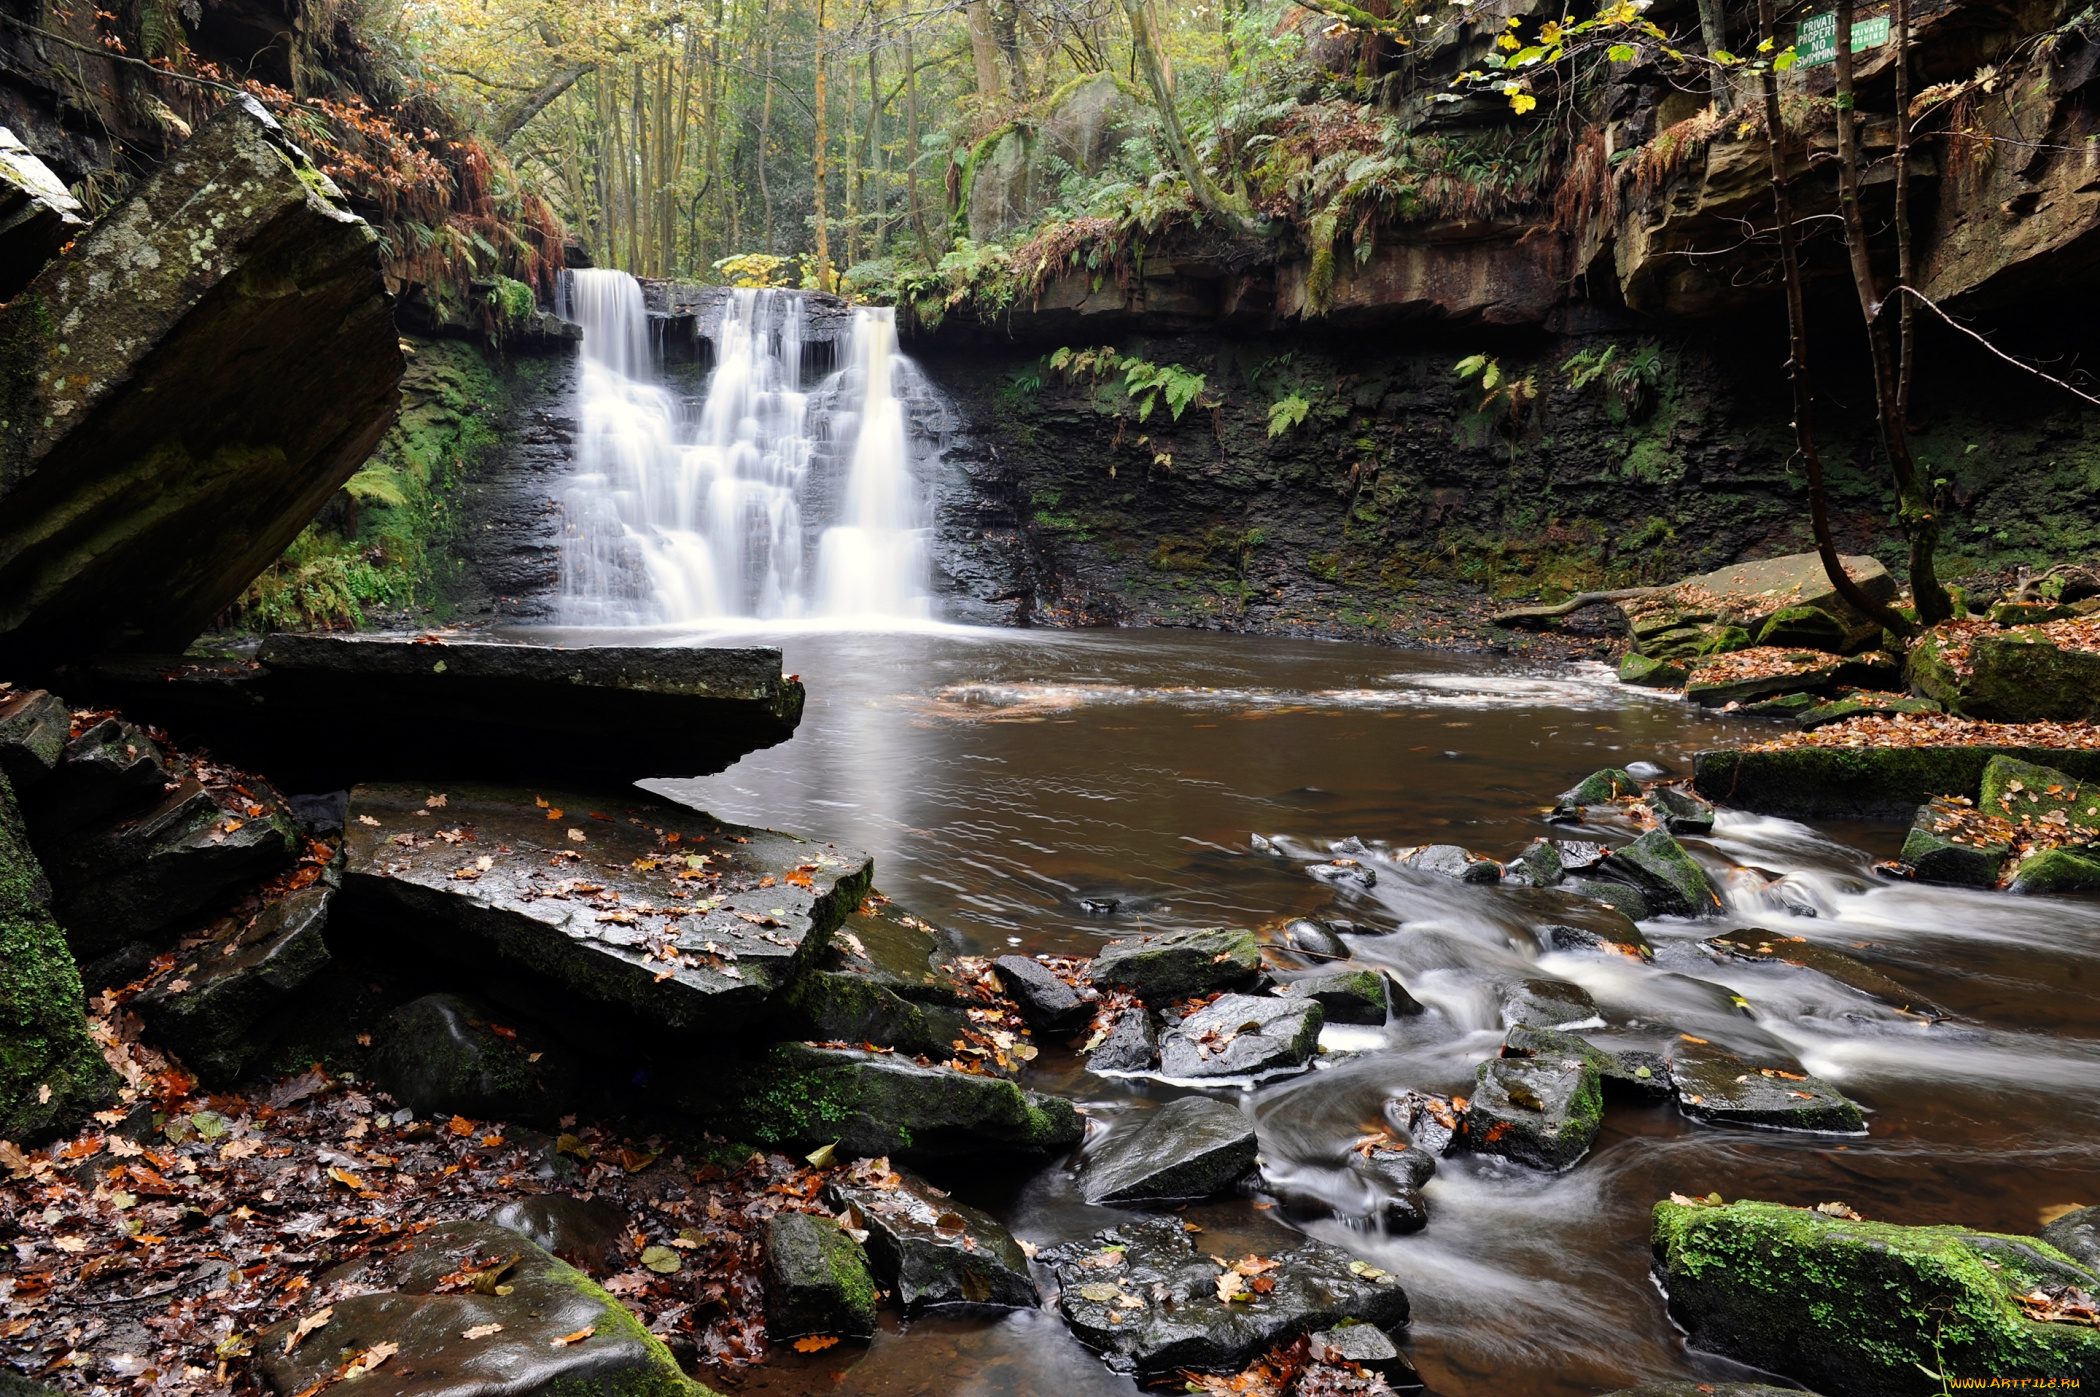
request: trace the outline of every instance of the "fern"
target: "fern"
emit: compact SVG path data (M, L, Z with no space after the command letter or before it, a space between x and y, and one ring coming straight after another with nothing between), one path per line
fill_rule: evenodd
M350 478L342 488L358 504L377 504L394 508L403 508L408 504L401 478L392 467L383 464L367 465Z
M1311 407L1310 401L1299 393L1293 392L1272 404L1268 410L1268 434L1272 439L1278 437L1300 425L1305 419Z

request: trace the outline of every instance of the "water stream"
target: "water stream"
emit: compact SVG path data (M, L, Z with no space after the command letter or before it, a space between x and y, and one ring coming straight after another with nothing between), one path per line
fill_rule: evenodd
M1222 1096L1252 1113L1272 1173L1347 1210L1343 1151L1403 1088L1462 1092L1499 1043L1498 987L1539 973L1584 984L1614 1027L1664 1024L1745 1051L1788 1054L1863 1104L1870 1133L1854 1139L1704 1126L1672 1109L1612 1104L1592 1154L1556 1178L1479 1157L1448 1159L1428 1187L1429 1227L1397 1236L1258 1194L1191 1208L1217 1252L1270 1251L1303 1229L1400 1275L1415 1305L1405 1344L1434 1392L1450 1397L1571 1397L1665 1376L1742 1377L1727 1364L1685 1352L1648 1273L1648 1209L1672 1191L1810 1203L1841 1199L1873 1219L2031 1232L2049 1205L2100 1203L2090 1147L2100 1120L2096 993L2100 988L2100 899L2030 898L1887 883L1870 871L1901 842L1896 824L1788 822L1726 812L1711 837L1685 840L1732 900L1721 922L1648 921L1655 963L1545 951L1533 929L1566 909L1539 891L1461 886L1394 866L1383 849L1449 841L1504 859L1541 834L1550 797L1595 768L1644 760L1684 772L1695 750L1769 730L1619 687L1601 666L1548 666L1353 646L1173 632L797 631L778 638L813 696L798 738L703 780L651 784L721 815L857 843L875 852L880 886L979 953L1081 951L1134 931L1229 923L1266 929L1323 909L1379 929L1349 940L1357 960L1394 969L1428 1012L1332 1038L1331 1066ZM870 1348L787 1355L749 1377L744 1392L1046 1397L1136 1392L1100 1367L1049 1314L999 1321L891 1322ZM1955 1015L1929 1026L1805 970L1717 963L1697 943L1718 930L1751 924L1788 931L1869 962ZM1081 1201L1063 1160L1039 1171L953 1170L940 1179L1040 1246L1090 1234L1119 1216ZM1030 1085L1071 1095L1094 1117L1097 1142L1184 1089L1088 1073L1077 1055L1052 1046L1031 1067ZM1306 871L1352 837L1379 878L1371 890L1337 890Z
M926 615L926 506L916 473L906 398L926 391L915 370L899 353L892 310L855 309L840 371L804 387L805 304L798 292L740 289L732 292L713 340L715 367L698 402L679 397L656 370L642 288L623 271L577 270L564 274L564 308L584 329L575 467L565 494L558 611L565 624L591 626L682 624L727 618L908 620Z

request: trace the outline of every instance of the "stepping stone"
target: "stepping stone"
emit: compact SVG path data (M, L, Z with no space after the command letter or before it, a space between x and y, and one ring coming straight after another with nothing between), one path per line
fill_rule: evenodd
M1132 1008L1118 1014L1100 1043L1087 1056L1087 1066L1090 1071L1137 1073L1151 1071L1156 1064L1158 1053L1158 1036L1148 1012L1141 1008Z
M1861 1110L1833 1086L1809 1075L1772 1067L1758 1067L1710 1045L1696 1045L1681 1040L1668 1051L1671 1082L1681 1110L1707 1122L1852 1135L1867 1133Z
M959 1202L913 1173L892 1170L879 1158L832 1175L824 1194L834 1210L844 1214L847 1227L867 1231L866 1249L875 1274L890 1288L908 1318L932 1309L956 1307L1034 1309L1042 1302L1025 1253L1001 1224L984 1211Z
M692 1036L729 1034L764 1017L808 942L821 947L871 886L872 859L858 850L722 823L701 812L654 802L636 793L591 796L548 789L363 785L352 790L344 848L343 912L434 956L484 975L501 968L546 999L540 1017L604 1025L604 1031Z
M1252 931L1227 929L1200 929L1128 938L1108 943L1089 965L1088 979L1099 987L1126 990L1147 1004L1160 1007L1178 1000L1251 984L1261 969L1260 945Z
M1897 860L1910 866L1916 880L1937 884L1986 888L1995 886L2001 868L2012 852L2009 842L1977 842L1973 836L1963 833L1961 817L1968 812L1965 806L1949 798L1935 797L1918 809Z
M1329 1244L1311 1240L1264 1257L1211 1257L1198 1253L1194 1240L1176 1218L1147 1218L1123 1223L1091 1239L1041 1253L1038 1259L1053 1267L1059 1284L1058 1306L1073 1333L1112 1369L1150 1381L1182 1370L1237 1373L1263 1353L1302 1334L1330 1329L1347 1318L1385 1330L1404 1324L1409 1312L1407 1296L1395 1277Z
M674 1102L728 1138L800 1153L834 1143L839 1157L966 1157L983 1154L1039 1155L1072 1147L1084 1137L1084 1122L1066 1099L1024 1091L1004 1078L917 1064L899 1054L786 1042L753 1061L724 1065L725 1070L682 1079L667 1088Z
M1161 1074L1171 1079L1243 1077L1303 1067L1314 1054L1325 1013L1315 1001L1227 994L1187 1016L1161 1040Z
M768 1338L779 1342L812 1335L866 1338L873 1335L876 1324L877 1293L866 1253L832 1218L785 1211L768 1220L765 1241Z
M1389 1003L1396 1014L1419 1013L1422 1009L1388 973L1376 970L1363 969L1322 972L1295 979L1277 987L1275 993L1280 997L1311 1000L1321 1005L1326 1023L1381 1025L1387 1021Z
M1535 840L1503 867L1504 878L1515 883L1538 887L1549 887L1557 885L1565 879L1566 871L1560 852L1550 840Z
M255 1346L258 1369L278 1397L308 1392L339 1377L348 1364L383 1343L395 1349L366 1381L378 1392L450 1393L499 1392L528 1397L574 1392L649 1393L661 1397L705 1397L705 1390L685 1377L664 1344L595 1282L516 1232L484 1222L459 1221L440 1224L415 1236L406 1249L376 1263L380 1291L333 1301L331 1318L293 1344L298 1321L324 1308L320 1303L259 1333ZM438 1294L449 1276L493 1267L486 1295L473 1288Z
M1656 915L1700 916L1717 915L1722 909L1721 899L1705 873L1676 840L1663 830L1651 830L1632 843L1612 851L1599 867L1609 877L1636 886Z
M1751 963L1782 964L1812 970L1900 1011L1937 1021L1949 1017L1948 1011L1926 1001L1875 968L1849 956L1821 947L1803 938L1745 927L1702 942L1705 948L1721 958Z
M1467 883L1498 883L1503 875L1502 867L1494 861L1474 854L1460 846L1444 844L1420 847L1396 853L1394 861L1402 866Z
M1501 1052L1504 1058L1525 1058L1537 1056L1580 1058L1596 1069L1606 1099L1620 1098L1653 1105L1669 1100L1672 1094L1667 1060L1661 1054L1639 1049L1608 1051L1577 1034L1519 1024L1508 1029Z
M1562 804L1585 805L1604 804L1618 799L1640 796L1641 788L1637 779L1623 769L1607 768L1595 772L1561 795L1559 799Z
M1534 977L1503 988L1500 1016L1505 1029L1524 1023L1544 1030L1572 1024L1601 1022L1596 1004L1586 989L1571 982Z
M1601 1123L1602 1101L1599 1071L1582 1055L1539 1055L1518 1059L1493 1058L1479 1064L1474 1092L1466 1113L1466 1145L1475 1153L1495 1155L1552 1173L1569 1169L1589 1151Z
M317 884L292 893L268 905L236 936L191 950L194 962L135 997L130 1005L145 1020L154 1041L177 1052L185 1063L211 1083L232 1083L268 1049L270 1037L296 991L313 981L331 962L323 934L334 889Z
M1251 1120L1240 1109L1207 1097L1183 1097L1149 1113L1136 1128L1116 1135L1089 1154L1080 1174L1081 1190L1088 1203L1113 1204L1176 1202L1204 1198L1226 1191L1255 1166L1256 1136Z
M1347 960L1350 956L1349 948L1333 930L1319 922L1309 919L1299 918L1287 923L1277 938L1289 949L1301 955L1328 960Z
M550 1123L577 1107L582 1071L573 1050L479 1001L452 994L432 994L395 1009L377 1026L370 1070L373 1079L394 1098L421 1116L462 1116L469 1119Z
M1036 960L1018 955L1005 955L994 960L993 965L1006 992L1019 1006L1022 1016L1037 1033L1048 1035L1070 1034L1085 1024L1092 1016L1093 1004Z
M1649 792L1647 804L1661 826L1672 835L1711 833L1715 820L1714 807L1706 802L1671 786L1658 786Z
M1436 1172L1435 1156L1417 1145L1399 1149L1376 1149L1366 1155L1352 1156L1351 1165L1389 1195L1379 1216L1390 1232L1405 1233L1420 1230L1428 1221L1428 1208L1420 1190Z
M1545 948L1561 951L1597 951L1621 955L1644 961L1653 960L1653 947L1630 918L1622 914L1605 913L1601 911L1587 925L1551 924L1538 928L1538 935Z
M112 657L97 661L90 677L96 697L178 735L198 738L221 759L268 773L283 788L322 792L380 780L501 782L528 767L546 781L615 788L646 777L699 776L721 771L745 754L788 740L797 728L805 700L803 685L782 675L780 650L764 647L595 646L567 648L444 638L413 640L353 636L279 634L266 639L254 662Z

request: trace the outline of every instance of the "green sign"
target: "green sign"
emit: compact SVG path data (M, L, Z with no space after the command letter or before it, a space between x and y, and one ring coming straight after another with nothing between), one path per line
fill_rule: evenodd
M1808 67L1835 62L1836 55L1836 16L1834 12L1809 17L1798 25L1796 43L1796 67ZM1852 49L1856 53L1885 44L1889 39L1890 21L1886 13L1855 18L1852 28Z

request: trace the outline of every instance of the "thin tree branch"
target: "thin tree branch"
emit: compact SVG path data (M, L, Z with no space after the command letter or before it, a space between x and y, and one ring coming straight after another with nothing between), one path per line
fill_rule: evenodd
M1935 313L1951 327L1975 340L1998 358L2011 365L2057 386L2086 402L2100 407L2100 398L2087 393L2000 350L1984 336L1956 320L1937 304L1912 287L1903 284L1894 289L1913 298Z

